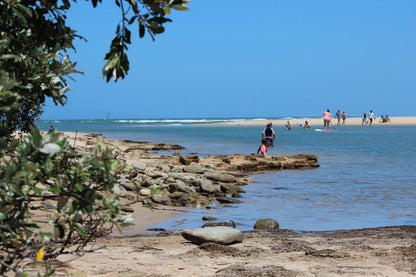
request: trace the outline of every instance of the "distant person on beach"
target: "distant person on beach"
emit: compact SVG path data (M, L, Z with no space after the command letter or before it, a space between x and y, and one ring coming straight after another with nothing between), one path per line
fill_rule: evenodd
M269 144L267 140L263 139L262 140L262 145L258 148L257 153L258 154L262 154L263 156L267 156L267 149L269 146Z
M368 124L367 115L368 114L364 113L362 119L362 125L367 125Z
M340 125L341 117L341 113L339 109L336 113L337 123L338 127Z
M288 130L292 130L292 127L290 122L289 119L285 125L285 128Z
M343 111L341 116L342 120L342 124L343 126L347 117L347 115L345 111Z
M368 115L369 120L369 124L372 125L373 120L375 120L376 119L374 114L372 110L371 109Z
M268 144L268 146L273 147L273 143L275 139L275 132L272 127L272 122L267 122L269 123L265 126L267 127L263 129L262 134L262 139L266 140Z
M387 119L382 115L381 114L379 122L382 123L386 123L387 121Z
M328 109L323 113L324 125L324 130L330 130L331 116L330 110Z
M309 130L311 126L309 125L308 121L305 121L305 122L304 126L303 126L305 130Z

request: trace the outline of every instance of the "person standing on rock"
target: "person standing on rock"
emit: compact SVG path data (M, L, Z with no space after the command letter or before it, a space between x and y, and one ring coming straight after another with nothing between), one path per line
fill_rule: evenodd
M266 140L268 144L268 146L273 147L273 143L275 139L275 132L272 127L272 122L267 122L269 123L265 126L267 127L263 129L262 134L262 143L264 139L265 140Z

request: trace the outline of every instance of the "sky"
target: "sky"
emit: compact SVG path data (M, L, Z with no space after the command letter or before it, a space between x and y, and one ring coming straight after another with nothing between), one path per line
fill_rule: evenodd
M132 27L133 40L128 52L130 63L130 71L125 79L108 83L101 77L104 60L121 15L113 1L108 0L94 9L90 3L81 0L75 3L68 14L68 25L88 40L75 42L76 52L70 54L71 59L78 63L77 69L83 71L85 75L73 75L74 81L70 81L71 91L67 93L68 103L63 107L47 102L42 119L105 119L195 118L298 117L321 117L324 110L330 109L333 114L339 109L351 116L360 116L371 109L376 115L386 114L393 116L416 115L416 0L353 0L349 1L331 0L267 0L259 1L237 0L194 0L188 4L189 11L173 11L170 17L174 22L165 25L166 31L153 41L148 35L139 40L137 28Z

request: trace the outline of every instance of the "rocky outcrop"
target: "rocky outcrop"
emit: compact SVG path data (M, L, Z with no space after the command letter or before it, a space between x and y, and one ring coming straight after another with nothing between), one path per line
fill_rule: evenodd
M308 169L318 167L317 156L305 154L290 156L264 156L255 154L249 155L221 155L205 157L200 157L195 154L184 156L179 152L183 147L179 145L157 144L127 140L104 140L107 145L114 149L115 156L126 164L126 171L119 178L114 192L120 196L123 206L127 206L133 202L141 201L147 204L155 205L186 206L205 206L215 201L226 204L243 202L238 199L245 191L243 187L254 180L247 175L256 172L290 169ZM76 141L70 142L82 151L87 152L94 144L95 140L99 139L100 135L92 135L79 134ZM171 155L155 155L155 151L176 151Z

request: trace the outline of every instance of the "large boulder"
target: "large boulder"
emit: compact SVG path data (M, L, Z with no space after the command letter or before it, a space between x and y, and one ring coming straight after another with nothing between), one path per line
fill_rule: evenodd
M237 243L243 241L243 234L240 230L229 227L219 226L221 227L210 227L195 229L187 229L182 231L182 236L187 240L191 241L191 242L199 245L208 242L226 245Z
M275 231L279 230L279 223L275 220L271 218L264 218L259 220L255 223L255 224L253 228L256 230L263 231Z
M201 179L200 182L200 188L202 192L213 193L217 190L216 189L214 186L212 181L210 180L205 179Z

